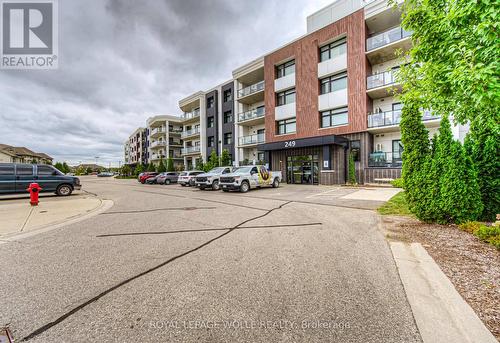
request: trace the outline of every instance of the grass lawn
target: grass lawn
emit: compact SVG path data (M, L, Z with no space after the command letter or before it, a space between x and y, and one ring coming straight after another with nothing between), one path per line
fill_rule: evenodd
M406 202L405 192L400 192L394 196L385 204L379 208L378 207L378 212L383 215L396 215L409 216L413 216L408 207L407 200Z

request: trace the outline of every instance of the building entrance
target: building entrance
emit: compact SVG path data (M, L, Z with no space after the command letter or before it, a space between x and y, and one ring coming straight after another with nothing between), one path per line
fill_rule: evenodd
M287 183L304 184L319 184L319 155L302 155L300 156L287 156Z

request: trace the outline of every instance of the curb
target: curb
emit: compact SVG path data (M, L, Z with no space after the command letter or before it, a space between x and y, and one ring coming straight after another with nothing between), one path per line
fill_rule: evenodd
M458 293L450 281L420 243L414 243L408 244L400 242L389 242L394 259L418 328L424 343L438 343L442 342L467 343L479 342L486 343L497 343L496 339L486 327L473 310Z
M110 209L115 203L111 200L101 200L101 204L96 208L90 212L78 216L74 216L66 220L60 221L55 223L40 227L28 232L16 234L0 239L0 245L11 242L17 241L43 233L68 225L76 223L88 219L106 211Z

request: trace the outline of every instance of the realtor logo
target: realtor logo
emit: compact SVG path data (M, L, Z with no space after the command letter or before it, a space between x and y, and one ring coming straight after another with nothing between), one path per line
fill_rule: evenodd
M0 29L1 49L0 54L1 62L0 67L4 69L57 69L58 40L57 23L57 0L33 0L29 1L9 0L0 0L0 16L1 22Z

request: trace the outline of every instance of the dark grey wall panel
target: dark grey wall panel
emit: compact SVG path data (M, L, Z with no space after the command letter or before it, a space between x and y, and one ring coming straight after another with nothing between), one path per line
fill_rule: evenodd
M222 106L220 113L220 119L222 123L222 137L221 135L222 143L222 149L227 149L234 159L235 155L235 131L235 124L234 126L236 115L234 112L234 101L235 97L234 86L234 82L231 81L221 87ZM232 116L233 120L229 123L224 123L224 112L231 111ZM231 133L232 137L232 144L224 144L224 134ZM231 99L227 101L224 101L224 94L227 90L231 92Z
M208 160L211 153L214 149L218 155L219 154L218 147L218 92L215 90L206 94L206 107L207 105L206 114L207 119L206 122L207 127L206 130L206 138L207 156ZM215 145L213 148L208 146L209 137L214 137ZM211 117L214 121L214 126L208 129L208 123ZM208 108L209 100L211 98L213 98L213 106L210 108Z

